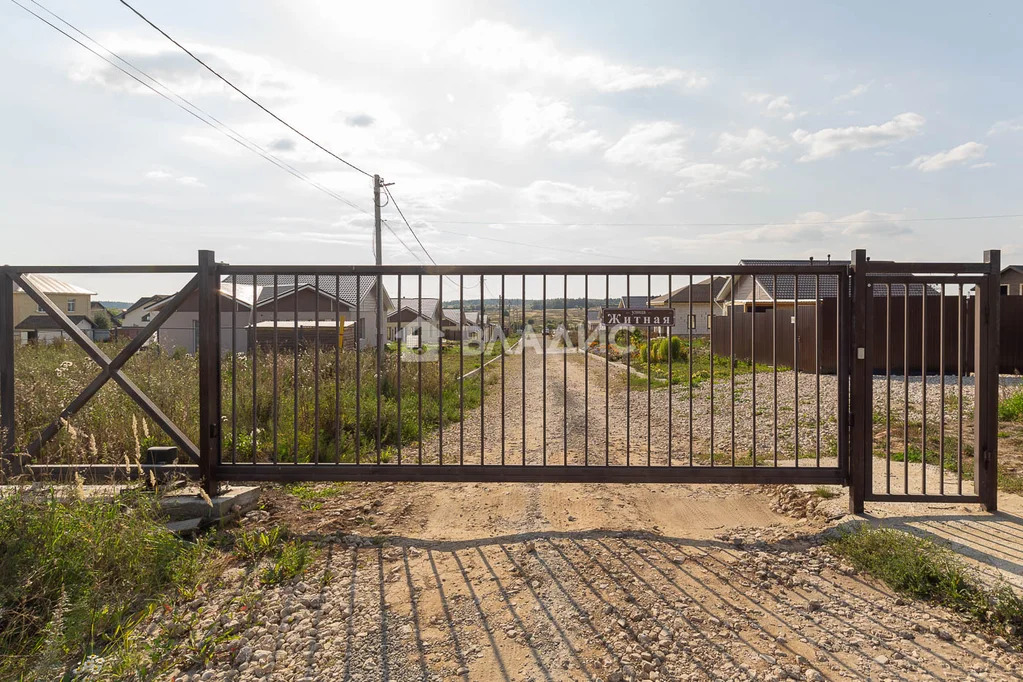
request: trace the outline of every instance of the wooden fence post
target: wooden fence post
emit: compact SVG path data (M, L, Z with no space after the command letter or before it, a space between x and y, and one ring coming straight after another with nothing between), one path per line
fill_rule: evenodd
M984 252L984 262L990 266L982 284L977 287L974 319L975 331L974 355L975 381L975 444L974 457L975 485L982 504L988 512L997 511L998 397L999 381L1000 293L1000 250L990 250Z
M840 352L852 354L851 388L849 421L852 445L849 460L849 513L862 514L868 478L866 468L872 466L870 431L872 423L872 399L870 395L872 386L872 369L870 360L867 356L867 327L871 293L867 286L866 273L867 259L865 250L857 249L852 252L853 275L852 282L852 324L851 347L843 348ZM850 437L842 433L842 437Z
M220 462L220 419L221 405L220 350L219 275L213 251L199 250L198 265L198 346L200 407L199 464L204 490L212 497L217 491L215 468Z
M14 349L15 342L14 313L14 296L13 281L5 270L0 273L0 430L2 434L0 441L0 454L8 454L13 452L15 440Z

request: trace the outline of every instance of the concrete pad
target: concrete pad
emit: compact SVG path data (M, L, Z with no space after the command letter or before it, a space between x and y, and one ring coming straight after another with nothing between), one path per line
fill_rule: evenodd
M230 488L225 492L212 498L208 502L200 496L194 488L186 488L177 493L163 497L160 502L162 510L173 520L180 520L198 518L208 522L215 521L250 510L258 503L260 488L256 486L239 486Z

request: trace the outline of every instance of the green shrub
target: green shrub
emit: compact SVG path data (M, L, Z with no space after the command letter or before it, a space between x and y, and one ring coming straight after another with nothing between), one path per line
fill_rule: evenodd
M197 583L207 546L185 542L168 531L158 518L153 500L137 492L112 500L63 501L55 496L37 497L13 491L0 498L0 652L0 678L59 679L65 663L116 645L147 608L181 588L190 588Z
M1023 388L1017 387L999 401L999 419L1003 421L1023 421Z

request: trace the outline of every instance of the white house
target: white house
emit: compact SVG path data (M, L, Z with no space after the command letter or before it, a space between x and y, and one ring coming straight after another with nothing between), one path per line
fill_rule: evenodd
M669 305L674 311L674 325L671 329L671 334L681 336L688 335L691 327L693 335L709 335L711 315L723 315L724 309L721 303L716 300L729 279L725 276L715 276L713 283L708 276L700 281L694 281L690 290L688 282L683 286L674 290L670 293L652 299L650 303L652 307L665 307ZM692 305L690 313L690 300ZM662 335L667 330L662 330Z
M19 336L19 340L22 345L29 343L51 343L57 340L72 338L53 318L46 314L31 315L20 322L15 327L16 332ZM94 338L94 324L87 315L68 315L69 319L90 338Z
M158 304L168 298L170 295L157 294L140 298L123 312L120 317L121 326L130 328L141 327L145 327L158 312Z

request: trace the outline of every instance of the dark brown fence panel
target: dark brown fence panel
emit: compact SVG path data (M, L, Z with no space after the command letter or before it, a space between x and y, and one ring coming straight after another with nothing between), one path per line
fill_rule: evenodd
M798 346L798 371L812 373L817 371L818 355L822 373L834 374L837 368L836 320L837 312L837 300L833 298L822 300L819 305L821 319L819 345L817 340L818 328L816 319L817 309L812 303L800 305L799 314L795 315L792 306L779 307L777 314L777 327L775 327L775 312L771 309L754 312L734 310L734 335L730 334L732 323L727 315L712 317L714 355L729 356L733 339L736 360L749 361L755 358L756 363L771 365L776 355L779 367L791 368L797 365L792 356ZM752 326L755 325L756 349L752 347ZM797 323L798 327L798 344L794 343Z
M1023 373L1023 296L1000 296L1000 372L1004 374L1015 373Z

